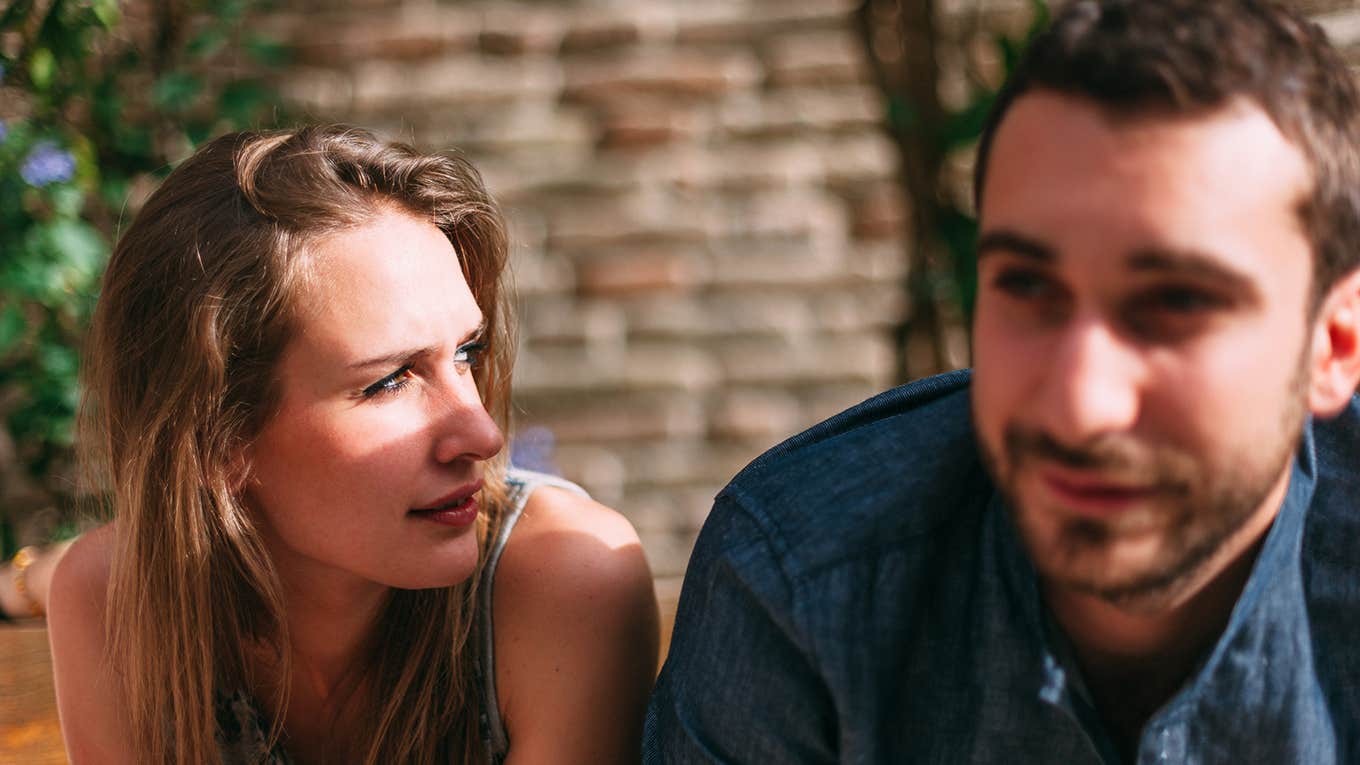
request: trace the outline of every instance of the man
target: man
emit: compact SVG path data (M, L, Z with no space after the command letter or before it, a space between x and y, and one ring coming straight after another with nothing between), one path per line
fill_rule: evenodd
M720 494L690 562L668 661L651 701L644 757L648 762L801 763L1360 763L1360 400L1353 397L1360 370L1360 98L1341 58L1306 19L1263 0L1075 0L1035 42L1004 91L982 140L976 189L980 218L974 371L924 380L881 395L786 442L754 462Z

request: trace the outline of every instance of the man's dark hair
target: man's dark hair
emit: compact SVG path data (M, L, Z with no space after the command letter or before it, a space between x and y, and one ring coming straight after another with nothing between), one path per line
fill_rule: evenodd
M1314 250L1313 293L1316 300L1342 276L1360 265L1360 92L1344 61L1320 28L1298 12L1268 0L1072 0L1034 40L1000 93L982 133L975 173L975 198L980 208L990 149L997 130L1013 102L1027 91L1043 89L1090 99L1118 118L1194 116L1227 106L1232 100L1244 98L1262 109L1305 157L1313 179L1312 195L1301 201L1300 217Z

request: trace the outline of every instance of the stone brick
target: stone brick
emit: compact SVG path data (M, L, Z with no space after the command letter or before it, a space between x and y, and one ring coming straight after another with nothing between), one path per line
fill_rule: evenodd
M298 67L290 70L280 78L278 85L281 97L292 108L314 116L319 119L334 119L352 110L354 101L354 84L350 76L341 72L327 69Z
M598 20L594 23L575 23L565 34L561 44L561 52L566 55L582 53L597 53L638 43L641 34L635 23L607 18Z
M755 138L774 136L808 140L810 132L836 132L880 129L884 113L883 98L872 86L841 86L834 89L791 88L765 92L741 92L733 94L723 101L717 112L717 126L734 137Z
M626 510L628 506L624 501L625 493L626 470L618 452L615 448L567 444L562 444L555 453L555 461L563 476L579 484L596 500L610 507ZM647 547L649 558L652 551Z
M750 52L738 51L719 56L679 50L633 54L568 62L564 95L569 99L595 102L615 98L645 94L680 98L709 98L754 85L760 78L759 65Z
M455 103L468 106L555 94L561 86L561 71L553 60L544 58L485 59L477 56L462 55L415 62L368 61L355 69L355 108L363 112L377 112L407 105L418 105L422 110L439 103Z
M694 486L717 487L727 482L732 474L759 452L759 448L743 444L708 441L695 438L636 442L620 452L628 473L628 493L644 490L658 490L683 491ZM701 417L698 424L705 424Z
M776 87L784 87L800 85L812 85L830 87L867 82L870 78L866 57L861 43L851 30L835 29L786 35L769 41L765 60L769 85Z
M542 294L561 294L575 289L575 269L570 262L562 258L548 257L540 251L517 248L512 248L511 253L511 274L516 292L522 299Z
M713 195L718 203L713 210L718 231L722 237L774 239L800 236L844 240L848 226L846 210L835 198L827 194L802 188L791 188L753 191L749 193L725 193Z
M901 185L895 182L881 182L852 190L850 199L851 219L850 229L853 237L859 240L896 240L900 238L904 229L906 212L906 203Z
M1339 47L1348 48L1360 45L1360 12L1352 4L1349 8L1342 10L1336 10L1315 19L1326 33L1331 41Z
M519 312L521 330L526 346L537 348L559 345L581 347L592 354L622 352L627 336L627 326L624 313L616 304L604 301L580 301L559 293L540 296L523 301Z
M734 238L713 242L712 281L714 285L730 290L747 289L768 289L773 287L822 285L828 286L843 282L847 277L841 257L841 247L820 246L807 235Z
M673 250L648 251L646 247L639 247L636 252L588 258L578 264L577 281L579 295L590 296L689 289L706 281L709 267L702 253L686 253Z
M703 241L709 234L706 209L699 201L680 198L664 198L655 194L634 193L615 197L599 197L580 199L578 203L547 210L549 245L567 251L586 251L611 246L631 245L651 242L670 243Z
M881 132L865 132L838 138L821 145L827 169L828 184L835 188L854 189L860 186L897 178L900 161L896 148L888 137Z
M719 337L749 335L796 334L812 330L814 325L806 293L782 290L720 290L697 295L680 295L669 298L651 297L623 302L619 305L625 315L630 337L657 340L672 338L693 338L706 341Z
M549 5L537 5L510 7L493 5L486 8L479 40L481 52L492 55L520 55L532 53L555 53L560 46L566 23L561 11Z
M427 6L406 6L394 12L381 14L358 13L351 7L338 14L335 10L309 17L290 17L286 27L265 27L276 34L284 31L297 61L305 65L344 67L361 60L418 60L474 49L481 27L480 14L459 8Z
M754 0L748 12L757 22L774 30L802 29L842 28L853 22L851 16L858 8L859 0Z
M888 378L892 372L894 356L887 340L878 333L866 334L855 333L846 335L816 335L794 338L776 336L765 339L724 340L717 349L717 356L721 363L724 381L729 384L767 384L776 385L836 382L846 381L872 383Z
M816 294L811 301L811 312L810 323L824 330L837 333L866 332L886 335L906 318L908 301L901 284L895 281L885 283L864 285L856 288Z
M802 420L800 403L794 395L788 392L768 389L738 389L721 396L709 414L709 432L716 438L726 440L758 440L772 443L791 435Z
M766 189L797 189L822 185L826 171L824 158L812 142L787 137L774 141L736 141L708 149L706 162L698 166L706 171L690 181L699 187L737 193L744 197L750 192Z
M590 148L596 139L596 128L592 120L579 110L561 108L546 99L518 99L513 101L470 108L459 103L425 108L415 118L413 128L423 145L454 146L476 155L504 156L525 153L551 152L585 158L591 153Z
M683 577L694 542L697 537L697 530L689 533L679 533L672 531L663 531L657 532L643 531L639 533L644 548L646 552L653 575L659 577Z
M708 133L710 120L706 114L698 110L673 103L669 100L652 97L627 97L609 100L601 111L599 145L611 149L625 149L646 148L678 141L692 141Z
M837 383L812 386L800 392L805 428L830 418L892 387L896 382L888 378L876 381L864 381L849 383Z
M592 395L588 390L572 396L536 397L522 396L518 399L521 410L519 420L552 430L558 441L575 444L592 444L616 442L661 441L698 437L704 435L706 423L700 401L689 394L670 392L627 393L605 397Z
M560 395L589 390L600 395L611 395L621 390L677 390L702 391L711 388L719 378L719 369L710 352L693 348L664 345L639 344L619 353L594 353L571 349L522 347L517 366L516 387L526 395Z

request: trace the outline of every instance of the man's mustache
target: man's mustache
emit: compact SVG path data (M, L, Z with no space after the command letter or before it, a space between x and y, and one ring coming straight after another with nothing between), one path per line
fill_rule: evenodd
M1178 493L1188 492L1195 470L1194 462L1183 452L1167 448L1149 448L1124 435L1104 435L1077 446L1062 443L1044 431L1012 424L1004 432L1005 449L1012 471L1027 461L1041 461L1069 469L1099 472L1104 479L1123 483L1156 486L1161 490Z

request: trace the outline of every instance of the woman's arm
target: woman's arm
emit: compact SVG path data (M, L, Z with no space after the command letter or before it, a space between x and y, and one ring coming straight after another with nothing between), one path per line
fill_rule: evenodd
M50 546L25 548L11 561L0 566L0 618L21 619L41 617L47 613L51 576L71 542L61 542Z
M127 745L131 737L120 711L124 708L117 690L116 679L106 652L105 603L113 541L112 525L85 534L70 547L52 575L48 608L48 626L58 707L68 758L76 765L87 763L132 763L132 755Z
M525 763L638 763L643 716L656 669L658 645L658 615L650 573L635 531L623 516L593 501L556 488L540 488L530 498L508 544L496 575L494 613L497 689L510 744L509 765Z

